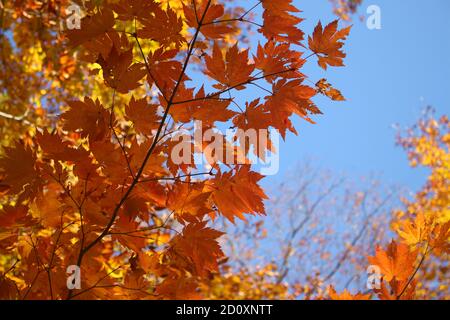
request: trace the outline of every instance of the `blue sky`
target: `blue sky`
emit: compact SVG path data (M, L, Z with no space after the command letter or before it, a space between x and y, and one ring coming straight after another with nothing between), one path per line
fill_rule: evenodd
M325 76L336 87L342 90L348 101L341 104L324 99L316 100L325 115L315 118L317 125L311 125L299 119L294 120L299 136L290 135L280 147L280 171L278 175L267 177L263 184L268 185L286 178L286 174L307 158L312 158L318 166L355 178L376 174L384 184L403 186L416 191L426 180L426 171L409 168L406 155L401 148L395 145L396 130L394 124L406 127L415 123L425 106L432 105L439 114L449 114L450 102L448 98L450 67L450 20L448 16L450 5L449 0L378 0L371 2L364 1L359 15L364 16L368 6L376 3L382 10L382 30L369 30L364 22L355 17L353 29L346 45L347 58L345 68L334 68L323 74L314 61L308 63L304 70L314 82ZM308 19L302 23L302 29L310 34L319 18L324 24L336 19L327 0L295 0L295 5L304 11L302 15Z

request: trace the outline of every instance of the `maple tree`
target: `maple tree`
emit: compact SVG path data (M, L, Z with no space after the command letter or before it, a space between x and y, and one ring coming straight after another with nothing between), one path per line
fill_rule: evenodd
M449 213L450 193L450 159L449 154L450 138L450 123L447 116L436 118L430 110L412 129L408 130L408 135L399 137L399 143L407 150L413 168L420 165L430 168L430 173L426 185L416 195L414 200L404 199L404 209L393 211L392 228L398 236L398 240L392 240L385 250L378 245L373 256L368 256L368 262L372 265L378 267L382 276L379 288L375 288L375 292L380 299L387 300L404 300L437 298L446 299L448 295L447 267L448 255L450 248L450 217Z
M319 23L307 40L300 26L300 10L289 1L262 0L247 8L238 7L233 1L194 0L176 1L78 1L85 13L80 27L62 32L58 28L70 2L57 0L46 3L31 0L3 3L1 9L2 71L2 122L6 131L0 162L0 192L2 196L0 214L1 298L12 299L190 299L203 297L201 288L210 275L219 271L219 265L225 257L218 240L224 233L209 226L211 220L224 218L232 222L250 215L264 215L266 194L258 184L264 176L253 171L250 164L221 163L217 154L206 156L210 170L203 171L194 162L176 163L172 156L177 146L171 138L183 128L190 128L195 120L202 120L202 129L218 128L220 124L232 124L238 128L276 129L285 139L287 131L297 133L291 118L296 115L310 122L321 112L311 99L320 93L340 102L344 97L324 79L312 82L302 71L303 65L316 57L320 68L343 66L343 42L349 34L350 26L339 31L337 20L326 25ZM68 288L67 271L68 266L79 266L81 274L81 286ZM244 36L250 32L261 34L261 43L256 46ZM190 142L189 147L206 154L209 144ZM261 94L250 99L245 94L250 85L261 89ZM240 153L249 156L250 149L232 145L233 157ZM269 143L264 152L274 152ZM225 138L224 145L233 144ZM261 16L255 14L259 7Z
M211 296L229 299L251 298L257 293L266 299L321 299L328 298L328 286L351 288L365 287L367 280L367 253L373 251L373 244L383 242L389 233L390 210L394 206L397 197L394 190L382 186L375 180L356 181L346 176L340 176L319 168L311 162L305 161L286 175L288 179L270 188L271 197L267 202L267 217L251 217L246 224L233 225L227 222L216 221L217 227L225 231L223 249L228 258L221 266L223 276L217 276L205 286Z
M353 14L354 15L357 11L359 6L362 4L363 0L329 0L332 2L334 9L335 14L338 15L341 19L346 20L351 20Z
M449 138L448 117L436 118L430 110L405 136L400 136L398 141L408 152L412 166L424 165L431 168L427 184L413 199L403 199L403 209L395 209L396 193L383 189L378 191L371 182L364 184L372 187L364 191L343 188L342 180L321 174L309 166L297 170L299 179L292 179L288 187L285 182L274 189L279 190L270 201L268 208L270 219L252 219L243 226L221 226L227 231L224 249L231 261L238 265L233 268L226 261L222 267L224 274L215 276L202 285L202 289L212 299L305 299L362 300L377 299L386 300L449 299L448 256L450 241L448 206L449 174L448 142ZM387 240L393 235L397 235L397 240ZM385 243L391 241L388 245L374 245L374 243ZM373 289L366 287L369 279ZM359 288L359 292L353 294L354 288ZM336 224L337 219L347 222ZM339 197L341 191L345 196ZM335 287L344 288L338 291Z

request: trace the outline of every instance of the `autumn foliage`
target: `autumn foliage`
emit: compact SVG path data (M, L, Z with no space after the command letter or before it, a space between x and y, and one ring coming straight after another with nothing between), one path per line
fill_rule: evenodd
M1 297L11 299L188 299L202 297L201 285L218 271L225 256L218 241L223 233L208 226L211 220L224 218L232 222L250 215L264 215L266 195L258 184L264 176L252 170L250 164L221 163L214 155L207 158L210 170L203 172L193 163L175 163L171 156L176 144L170 138L183 127L191 127L194 120L201 120L204 131L227 123L238 129L276 129L284 138L288 131L297 133L290 119L295 115L313 123L312 116L322 113L312 100L318 93L342 101L344 97L323 78L316 86L302 71L303 65L316 58L321 68L344 66L343 42L349 34L350 27L339 30L337 20L324 26L320 22L309 38L300 27L300 10L287 1L262 0L247 8L235 7L238 2L205 0L183 1L84 1L85 14L79 29L57 30L60 16L70 4L65 1L11 3L4 9L3 29L11 33L2 37L4 54L11 55L11 62L4 61L2 80L6 89L6 121L19 122L31 128L6 139L0 164L0 190L2 197L0 228L0 246L4 262ZM14 56L29 56L27 32L43 32L32 46L39 71L27 69ZM79 266L81 270L81 288L67 288L67 266ZM13 88L31 86L43 96L19 96ZM260 94L249 101L245 92L251 86L260 88ZM261 34L261 42L256 45L247 39L249 34ZM208 143L192 144L192 149L205 153ZM250 149L234 145L233 151L248 156ZM35 23L40 14L45 19L39 28ZM35 83L27 83L32 74ZM266 152L276 152L268 145ZM30 112L39 116L28 118ZM31 107L25 101L35 101Z
M334 7L334 11L341 19L346 20L351 20L353 15L357 12L359 7L363 2L363 0L330 0L333 4Z
M446 263L450 247L450 219L449 210L450 196L450 160L449 156L450 136L450 124L447 115L437 119L429 114L418 122L416 126L409 130L407 136L399 137L399 142L408 152L412 167L421 165L429 168L431 173L426 184L421 191L417 193L414 200L404 200L405 209L394 211L391 225L397 236L398 240L393 240L385 248L377 245L374 256L368 256L368 263L379 268L382 277L378 287L374 290L379 299L388 300L403 300L436 298L443 299L448 298L447 271ZM350 297L346 291L337 297L333 288L331 292L331 298ZM358 293L355 297L361 297Z
M322 112L315 102L320 94L332 101L345 101L344 95L324 78L312 80L305 70L306 63L324 72L333 72L335 67L343 67L346 54L344 48L352 27L338 21L320 22L320 17L307 17L316 22L314 30L304 30L302 23L307 15L290 0L233 1L229 0L125 0L75 1L83 13L79 28L66 28L71 2L64 0L41 1L26 0L1 3L0 112L1 149L0 159L0 299L296 299L302 294L309 299L421 299L434 283L442 283L449 276L442 266L450 249L449 174L449 122L447 117L426 119L399 141L408 151L413 165L422 165L432 169L428 183L414 200L404 200L404 209L392 212L391 226L397 239L362 253L360 258L381 271L380 287L368 292L364 287L356 294L330 286L325 290L317 289L334 275L309 278L315 286L285 281L288 267L271 263L255 268L249 265L237 269L232 267L222 241L228 230L217 223L236 225L253 217L265 218L268 196L260 185L263 176L249 159L256 156L263 162L265 155L277 152L270 135L260 136L247 146L229 139L221 129L275 131L285 140L289 133L298 134L292 119L298 117L310 123ZM179 154L178 134L184 131L194 136L199 128L202 132L213 129L222 136L220 144L233 161L225 161L222 152L211 152L211 140L185 142L184 147L205 158L206 164L198 165L191 154L181 163L173 157ZM68 286L69 268L80 267L80 287ZM293 239L284 243L282 263L292 254L295 245ZM361 1L350 1L352 12ZM357 192L355 208L362 202ZM347 257L349 249L343 252L343 260ZM259 234L262 225L255 223Z

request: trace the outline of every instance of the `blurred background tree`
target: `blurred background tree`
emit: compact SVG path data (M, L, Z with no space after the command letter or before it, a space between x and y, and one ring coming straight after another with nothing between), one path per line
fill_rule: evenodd
M341 19L346 20L351 20L353 15L357 13L359 6L362 4L363 0L329 0L332 2L334 9L335 14L339 16Z
M346 290L343 295L335 294L333 298L356 298L347 291L360 291L375 298L374 292L366 287L368 277L367 268L369 264L367 257L374 255L376 245L388 243L392 238L399 237L399 242L407 244L413 250L419 249L425 252L414 264L417 269L414 279L415 286L409 298L426 299L448 299L450 295L449 282L450 222L450 123L447 116L438 116L429 107L414 126L398 135L398 143L408 154L412 167L424 166L429 168L429 175L424 188L412 197L407 189L389 188L378 183L373 179L364 179L356 183L349 178L337 177L310 164L301 166L271 192L275 195L268 203L268 216L264 219L254 219L236 226L219 221L227 232L224 244L228 257L222 266L224 273L213 278L202 287L207 297L215 299L328 299L330 285L341 291Z

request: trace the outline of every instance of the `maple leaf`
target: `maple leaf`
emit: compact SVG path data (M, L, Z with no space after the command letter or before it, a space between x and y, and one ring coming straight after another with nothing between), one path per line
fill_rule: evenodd
M202 132L206 131L204 140L200 144L196 143L195 146L199 152L203 153L206 161L212 168L218 167L220 163L227 165L230 163L250 164L249 160L245 158L245 155L240 152L241 148L235 144L236 140L232 136L230 139L229 135L220 133L216 131L209 131L210 127L202 126Z
M36 139L43 153L43 157L45 160L54 159L52 160L67 162L67 164L73 164L73 172L76 176L84 178L90 175L93 179L96 174L92 174L98 169L92 162L89 152L81 146L75 149L69 141L63 141L60 135L56 134L57 133L52 134L46 131L36 134ZM46 168L45 173L48 174L56 170L58 176L62 179L65 175L62 166L61 167L57 161L54 166L54 169L50 167Z
M178 61L174 59L178 53L178 50L166 50L161 47L156 50L148 55L148 62L150 70L150 74L148 74L147 79L150 86L156 85L161 91L162 89L162 94L167 97L171 95L173 90L174 89L182 71L182 64ZM183 82L189 79L187 76L183 76Z
M246 103L245 112L240 113L233 118L233 124L238 128L245 130L252 128L256 129L256 130L270 127L271 121L271 116L263 107L260 103L260 99L256 99Z
M43 133L38 132L36 135L36 139L43 152L44 156L50 159L58 160L62 161L75 162L79 161L89 155L85 150L77 149L73 148L69 141L63 141L61 137L57 133L52 134L45 130Z
M237 90L245 89L245 84L250 78L251 74L255 68L254 64L248 64L248 49L240 53L237 44L237 43L227 51L226 56L224 60L221 50L217 43L215 41L212 56L205 56L206 69L205 74L221 83L214 85L214 88L221 90L231 87L236 87Z
M90 149L99 167L101 168L101 172L103 176L108 178L112 183L116 183L118 184L122 182L127 173L129 173L127 163L123 155L119 150L120 146L115 145L109 140L101 140L90 143Z
M176 103L171 109L170 113L174 120L186 123L195 120L200 120L205 127L211 127L216 122L225 122L232 118L236 113L228 108L231 102L229 99L212 99L205 94L203 85L194 96L194 88L186 88L183 83L182 85L180 85L175 99ZM163 106L167 105L165 101L160 97L160 101ZM176 101L190 101L185 103L179 103Z
M120 43L120 37L117 32L115 32L113 28L115 23L114 14L112 10L105 8L105 9L91 16L87 16L81 20L81 29L67 30L67 36L74 47L82 44L89 51L94 54L100 53L103 59L107 59L111 50L115 43L118 47Z
M309 49L318 55L318 63L323 69L327 70L327 65L332 66L343 66L343 60L347 55L341 50L344 44L342 41L346 39L350 32L351 26L345 28L338 31L338 20L335 20L323 28L321 22L314 28L313 36L308 38Z
M124 280L124 286L130 289L125 296L125 299L130 300L144 299L149 295L146 291L149 285L149 284L145 277L145 272L141 268L137 267L132 269L126 273Z
M189 136L178 135L178 136L166 141L164 147L167 148L167 154L169 155L167 159L167 166L172 175L176 176L180 169L185 175L190 173L192 169L196 169L195 161L194 157L195 151L195 147L193 142ZM185 154L185 150L189 150L189 154ZM178 159L182 159L182 161L175 161ZM183 159L189 159L186 161Z
M266 101L264 108L269 111L273 118L272 125L279 130L283 138L285 138L286 131L288 128L291 132L296 133L295 129L289 119L292 114L296 114L311 123L315 123L310 119L309 114L321 114L321 111L309 100L316 94L316 90L310 87L302 85L302 79L297 79L289 81L282 79L272 85L274 94L266 97Z
M170 114L174 119L175 121L180 122L186 123L192 120L192 114L196 109L198 104L194 102L194 94L195 88L187 88L183 81L178 88L177 93L174 99L175 103L171 109ZM160 94L159 99L160 104L165 108L167 108L167 103L164 98ZM188 101L190 102L181 103L181 101Z
M450 222L448 222L441 224L437 224L434 228L432 232L430 232L430 236L429 243L432 248L438 253L442 252L446 253L450 252Z
M318 62L321 67L326 70L328 65L336 67L343 66L344 62L343 60L347 55L341 50L344 45L343 41L346 39L350 32L351 26L338 31L338 19L328 24L324 30L320 21L314 30L313 36L308 38L309 49L317 55L319 59Z
M408 279L400 281L393 279L388 284L382 281L380 289L374 289L380 300L391 300L395 301L400 300L413 300L415 295L417 282L414 278L411 282Z
M0 273L0 300L15 300L19 298L19 294L16 283L10 279L5 276L4 274Z
M203 275L208 272L218 271L217 259L223 257L224 255L217 240L220 237L225 233L206 227L206 221L203 222L192 223L185 226L181 235L177 235L172 241L172 248L179 254L192 260L196 271L199 275Z
M424 214L420 213L415 217L414 221L406 220L400 222L396 230L399 235L404 241L407 244L411 246L415 246L426 240L426 237L429 231L429 227L424 215Z
M208 39L218 39L223 38L227 35L231 34L235 32L235 28L225 23L216 23L220 20L219 18L223 17L225 12L223 5L219 4L212 4L208 9L208 10L204 16L202 26L199 31ZM198 28L198 23L203 16L207 5L207 1L202 1L201 5L196 4L196 9L192 6L187 6L183 3L183 8L186 19L188 26L194 28Z
M211 181L212 198L219 212L225 216L229 220L234 223L235 217L245 220L244 214L265 214L265 210L263 200L267 199L265 193L257 183L263 176L255 172L251 172L249 166L242 166L234 172L234 176L232 171L224 173L218 173L215 178Z
M138 262L142 269L148 273L152 273L159 277L167 276L168 274L167 266L163 264L165 256L165 252L152 252L146 251L148 252L141 252L137 253Z
M75 132L80 132L82 138L89 137L90 141L95 141L104 139L109 133L110 114L101 104L98 99L94 102L90 97L85 97L84 102L79 100L67 102L70 108L70 109L62 114L61 118L63 121L63 126L64 130Z
M414 264L417 258L418 250L411 251L408 245L403 243L397 244L393 239L386 251L379 247L376 248L375 256L368 257L369 262L373 265L379 266L383 275L385 280L389 282L394 278L397 280L408 280L414 270Z
M343 95L342 95L340 91L334 88L328 83L326 79L321 79L316 83L316 87L317 89L320 93L325 95L331 99L335 101L345 101L345 99Z
M257 54L254 58L256 69L262 70L266 80L272 82L279 77L286 78L298 78L305 77L297 70L302 67L306 60L301 59L302 53L300 52L290 50L290 45L286 43L277 44L276 42L271 40L266 43L264 47L258 44Z
M168 7L165 11L160 8L153 9L151 17L140 19L144 27L137 31L137 37L145 39L150 39L158 42L162 47L169 47L173 44L176 48L180 48L182 44L186 42L185 38L181 34L183 27L183 21L181 17L178 17L175 11Z
M166 299L177 300L187 299L188 300L197 300L203 298L198 292L198 283L194 279L190 278L182 277L178 277L173 275L165 279L162 284L157 286L155 292L156 294L166 298Z
M125 94L137 88L141 85L139 82L147 73L142 63L138 63L132 64L133 57L132 48L131 48L124 52L119 52L114 46L113 49L106 60L101 57L96 61L101 65L103 72L103 76L107 84L121 93Z
M46 186L45 194L39 194L30 206L30 211L34 218L38 219L43 226L49 228L56 228L61 226L61 224L64 220L64 206L61 202L59 196L61 190L61 186L55 183L53 183Z
M276 152L275 148L272 144L270 137L270 132L266 129L271 126L273 120L271 115L260 103L260 99L257 99L249 103L246 103L246 107L244 112L239 114L233 118L233 123L235 127L244 131L248 130L266 130L268 135L264 137L258 134L256 140L256 144L253 149L255 155L257 155L261 160L265 160L266 151ZM248 138L245 145L246 147L245 154L248 154L251 147L251 142ZM265 131L258 131L263 132Z
M139 226L139 222L132 218L130 220L130 216L135 217L138 215L134 213L132 215L128 214L121 214L115 224L113 229L114 237L123 245L132 250L136 253L140 253L147 246L148 240L147 242L148 234L145 232L136 232L140 229ZM148 208L145 204L145 202L142 202L135 198L130 198L128 205L133 202L140 202L136 209L141 210L148 210ZM135 237L131 237L127 236L131 231ZM127 208L123 211L129 211ZM138 207L142 206L142 208Z
M328 293L331 299L334 300L370 300L371 294L363 294L359 292L355 295L351 294L346 288L342 293L338 294L332 285L328 289Z
M140 99L136 100L133 95L126 109L126 115L129 120L132 121L137 132L146 135L152 135L152 131L158 128L160 124L161 117L157 113L158 106L153 104L149 104L145 98Z
M213 210L208 205L208 200L212 192L204 192L204 183L178 183L173 186L169 192L167 198L167 206L175 215L180 222L188 221L193 222L197 221L202 218L205 214L209 213Z
M443 223L436 222L433 218L427 217L422 213L418 213L413 220L409 219L401 221L394 227L396 231L405 243L413 247L421 244L425 242L429 244L435 251L449 251L450 245L448 241L450 237L450 222Z
M9 194L16 195L20 195L19 200L34 198L41 189L43 182L40 176L40 172L36 167L36 163L37 159L35 153L18 142L16 142L14 146L5 148L5 154L0 159L0 173L5 175L2 183Z
M147 19L149 19L152 13L159 8L159 4L152 0L144 0L146 1L138 0L121 0L117 3L110 4L111 9L112 9L118 14L117 19L125 21L129 21L135 18L141 21Z
M279 42L287 42L295 44L300 44L304 37L304 33L295 26L304 20L289 13L291 12L296 13L301 11L292 5L292 0L286 0L282 1L276 0L261 0L264 10L263 15L264 23L263 27L259 31L269 40L274 39Z
M152 142L149 140L139 144L137 140L133 140L131 146L129 150L130 160L130 165L133 172L137 172L141 168L143 161L147 154L149 148ZM163 164L166 160L166 156L160 152L151 157L143 169L143 174L151 176L163 176L167 174L167 171Z
M28 207L23 205L12 206L10 205L6 205L0 209L0 228L9 228L7 229L23 227L32 225L33 222L35 222L29 214L28 216Z
M195 96L195 99L198 100L194 105L192 116L192 119L202 121L204 126L212 126L216 122L226 122L233 117L237 113L227 108L231 102L230 100L221 100L207 99L205 93L203 85Z

